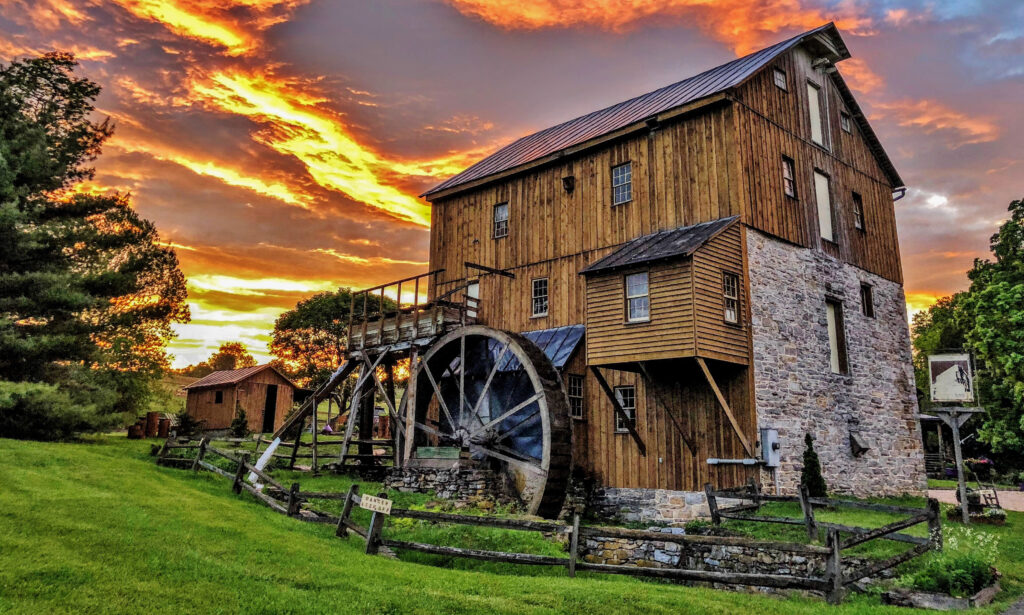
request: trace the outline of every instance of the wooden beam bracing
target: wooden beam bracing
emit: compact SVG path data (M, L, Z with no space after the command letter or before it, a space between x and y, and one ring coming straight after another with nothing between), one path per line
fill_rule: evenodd
M635 442L642 456L646 456L646 446L638 433L632 423L633 421L625 412L615 395L614 392L600 372L599 367L591 365L590 369L598 383L611 402L614 410L626 427L629 433Z
M755 452L750 442L742 430L728 403L717 384L704 359L698 356L696 359L706 379L741 443L749 457L755 457Z

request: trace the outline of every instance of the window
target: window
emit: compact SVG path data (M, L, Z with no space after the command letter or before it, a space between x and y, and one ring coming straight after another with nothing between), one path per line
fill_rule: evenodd
M584 418L584 379L583 375L567 374L567 392L571 417L580 420Z
M875 316L873 302L873 290L871 285L862 282L860 290L861 308L863 315L869 318L874 318Z
M840 122L842 130L848 133L852 133L851 117L850 114L844 111L840 111Z
M219 390L215 392L215 398L214 403L217 404L222 404L223 402L223 391Z
M856 192L852 192L852 200L854 223L856 229L863 231L865 230L865 222L862 196Z
M650 317L649 310L649 295L648 272L629 274L625 276L625 293L627 322L639 322L648 321Z
M835 240L833 229L832 210L831 206L829 178L818 170L814 172L815 193L821 238L827 241L834 242Z
M636 419L636 394L634 386L619 386L614 389L615 396L624 412L628 421L623 421L623 417L617 412L615 412L615 432L628 432L630 427L635 427Z
M538 278L532 280L532 316L537 317L546 316L548 312L548 278Z
M848 370L847 364L846 343L843 322L842 303L828 298L826 302L826 312L830 354L830 366L832 373L845 374Z
M493 216L493 237L496 239L508 236L509 206L507 202L494 205Z
M815 143L824 147L825 145L824 129L822 119L822 105L820 88L816 85L809 82L807 85L808 103L811 132L811 138Z
M724 322L731 324L739 324L739 275L728 272L723 272L723 298Z
M775 68L773 71L774 83L776 86L785 91L788 91L787 80L787 76L785 71L779 68Z
M612 184L613 196L612 205L618 205L631 201L632 196L631 189L631 162L626 163L612 168Z
M783 156L782 159L783 186L785 195L792 198L797 198L795 179L795 173L794 162L790 157Z

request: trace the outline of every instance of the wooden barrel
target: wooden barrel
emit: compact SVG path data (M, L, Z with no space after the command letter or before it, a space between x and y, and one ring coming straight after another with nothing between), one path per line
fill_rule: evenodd
M158 434L159 438L164 439L168 437L170 425L170 419L166 418L160 418L158 422Z
M128 427L127 436L130 439L143 439L143 431L142 426L137 423Z
M145 437L149 438L158 436L158 425L160 417L160 412L147 412L145 419Z

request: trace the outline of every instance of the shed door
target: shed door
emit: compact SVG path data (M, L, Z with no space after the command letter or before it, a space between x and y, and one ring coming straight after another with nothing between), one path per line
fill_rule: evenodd
M262 433L273 433L275 430L276 408L278 385L268 385L266 388L266 396L263 416Z

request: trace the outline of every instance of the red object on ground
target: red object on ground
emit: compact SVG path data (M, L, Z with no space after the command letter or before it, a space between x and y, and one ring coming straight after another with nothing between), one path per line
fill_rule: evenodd
M170 419L166 418L160 418L158 422L158 434L159 438L165 439L168 437L170 425Z
M160 417L160 412L147 412L145 419L145 437L149 438L152 437L156 437L158 433L158 424Z
M133 424L128 427L127 434L128 439L143 439L143 430L140 424Z

